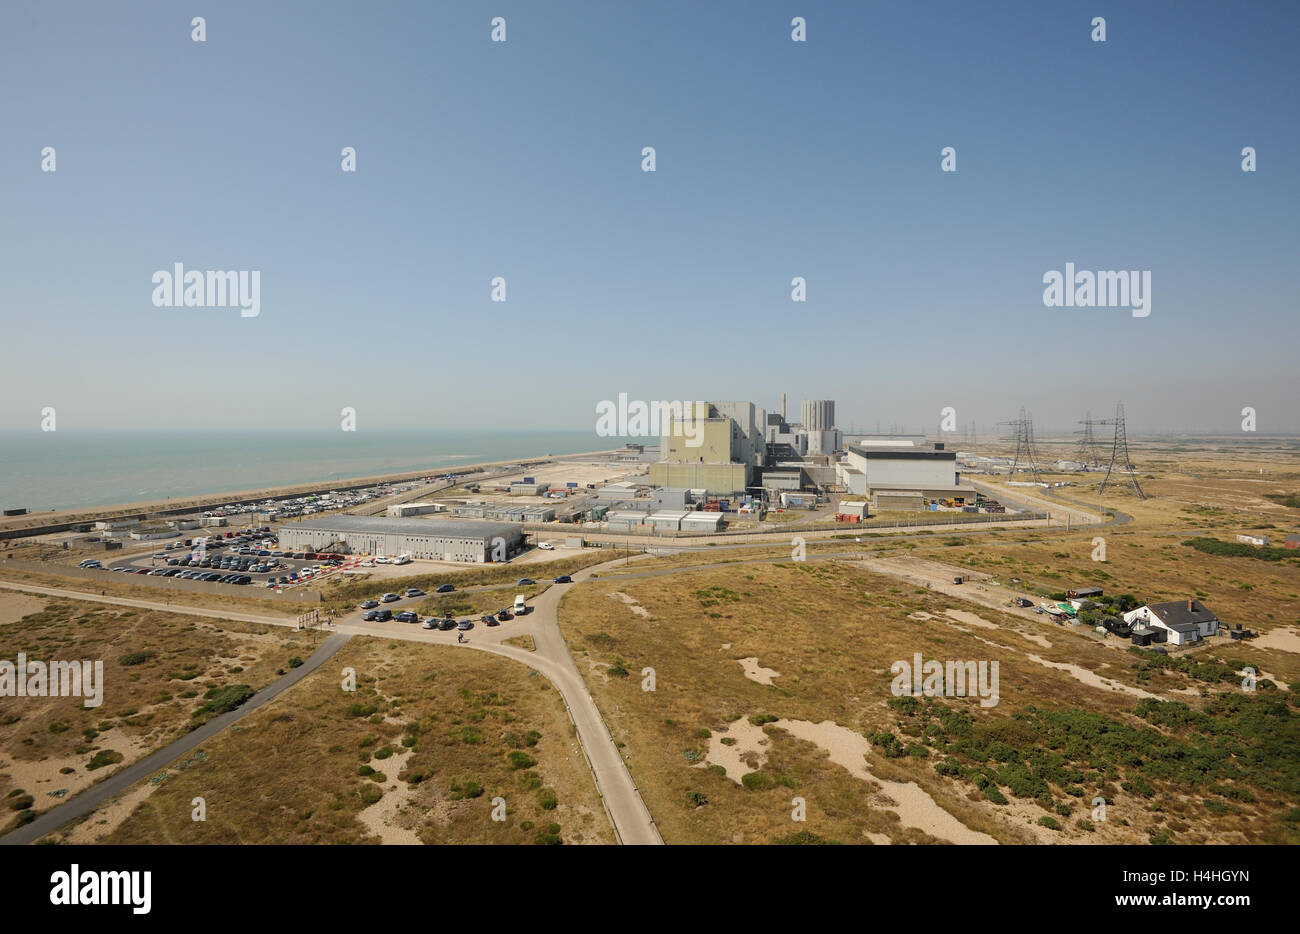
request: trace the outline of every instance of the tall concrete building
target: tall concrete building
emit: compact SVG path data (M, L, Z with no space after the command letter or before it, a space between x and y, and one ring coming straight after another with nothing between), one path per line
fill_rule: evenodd
M835 426L835 404L833 400L803 400L801 407L802 422L801 428L806 437L805 451L809 455L834 454L842 449L842 435Z
M671 418L664 424L661 442L662 460L650 466L649 481L656 486L705 490L709 495L724 495L742 491L753 483L755 468L763 466L766 452L765 436L766 412L750 402L697 403L694 411L685 413L682 419Z
M835 404L833 400L804 400L801 405L801 426L810 433L829 430L835 428Z

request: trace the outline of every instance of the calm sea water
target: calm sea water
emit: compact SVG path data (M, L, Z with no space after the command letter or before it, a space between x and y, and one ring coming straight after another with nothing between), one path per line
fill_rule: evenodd
M25 507L34 512L255 489L298 483L335 480L480 462L611 449L622 442L586 431L296 432L231 432L58 431L0 431L0 504L4 508Z

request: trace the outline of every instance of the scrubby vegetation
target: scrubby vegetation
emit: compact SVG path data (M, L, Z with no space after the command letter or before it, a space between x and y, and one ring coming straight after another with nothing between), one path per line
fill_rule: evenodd
M1035 800L1045 810L1068 816L1058 797L1100 796L1111 802L1122 792L1142 801L1155 798L1161 788L1188 795L1208 789L1216 795L1244 802L1300 800L1300 717L1277 695L1227 692L1209 697L1200 710L1179 701L1141 699L1132 713L1148 726L1085 710L1046 710L1031 706L1006 718L981 722L966 711L928 697L913 705L894 705L904 719L903 730L942 757L933 765L937 773L975 784L988 800L1001 804L1008 800L1003 790L1015 798ZM898 747L892 732L870 737L883 750ZM1300 834L1282 827L1274 842L1300 842ZM1207 806L1211 814L1224 814L1231 805Z
M1204 537L1196 537L1181 543L1203 553L1220 556L1237 557L1250 557L1265 561L1300 560L1297 551L1274 546L1255 546L1240 542L1230 542Z

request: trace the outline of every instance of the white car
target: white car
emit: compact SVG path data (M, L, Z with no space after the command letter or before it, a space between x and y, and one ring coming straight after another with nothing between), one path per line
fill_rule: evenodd
M538 547L543 550L554 550L554 546L548 541L544 541L539 543Z

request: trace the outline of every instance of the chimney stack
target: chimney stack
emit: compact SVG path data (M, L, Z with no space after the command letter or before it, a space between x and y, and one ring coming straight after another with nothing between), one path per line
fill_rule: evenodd
M1194 612L1194 603L1193 599L1189 598L1187 602L1187 608L1189 612Z
M782 422L784 423L786 419L786 395L784 392L782 395L781 414Z

